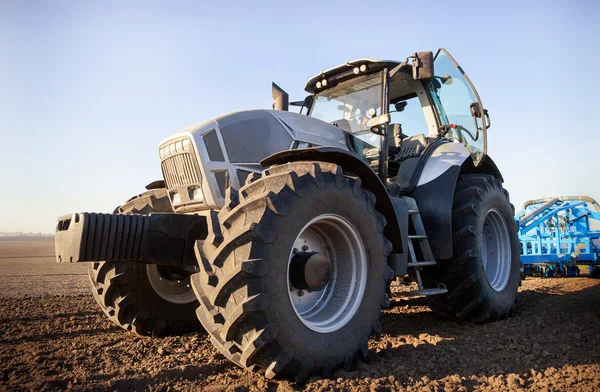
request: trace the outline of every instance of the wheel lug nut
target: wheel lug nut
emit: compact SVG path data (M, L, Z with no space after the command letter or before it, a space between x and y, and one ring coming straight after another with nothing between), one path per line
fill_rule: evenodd
M306 245L303 245L302 248L303 251L306 251L310 248Z

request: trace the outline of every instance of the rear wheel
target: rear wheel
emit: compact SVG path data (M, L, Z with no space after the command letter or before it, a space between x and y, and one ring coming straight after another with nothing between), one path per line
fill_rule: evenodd
M453 258L448 260L440 260L436 269L432 271L433 280L438 283L444 283L448 289L447 295L433 297L431 301L431 308L441 315L457 320L471 321L476 323L499 320L512 314L515 310L520 279L520 258L519 243L508 193L503 189L500 181L489 175L472 174L460 176L455 191L453 206Z
M105 314L118 326L144 336L156 336L177 335L202 329L195 314L198 302L191 287L190 278L191 273L177 267L131 262L95 262L89 269L93 295ZM115 213L127 214L161 212L173 212L165 189L157 189L138 195L116 209Z
M251 371L264 373L269 378L279 375L293 376L299 383L316 372L328 377L338 366L350 367L356 355L367 355L367 340L373 330L380 331L379 319L381 306L389 303L384 289L393 274L385 260L392 246L384 237L385 217L375 210L375 196L361 187L360 178L344 173L337 165L319 162L298 162L268 168L259 179L251 179L238 191L228 189L225 206L220 213L213 212L209 218L209 237L198 250L200 273L192 275L192 284L200 301L197 314L216 348L236 364Z

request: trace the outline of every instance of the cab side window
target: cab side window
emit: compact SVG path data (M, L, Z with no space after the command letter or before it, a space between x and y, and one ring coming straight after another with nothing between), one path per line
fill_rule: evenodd
M402 128L402 133L407 136L413 136L419 134L423 134L427 135L428 131L428 128L419 98L415 96L390 105L389 111L391 118L391 123L401 124Z

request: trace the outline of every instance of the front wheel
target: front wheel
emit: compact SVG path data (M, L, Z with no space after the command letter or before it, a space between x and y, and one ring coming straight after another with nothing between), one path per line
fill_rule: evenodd
M155 336L178 335L202 330L194 311L198 305L195 295L191 288L190 277L191 273L175 266L166 266L126 261L113 262L109 261L93 262L88 269L93 295L98 304L111 321L122 328L143 336ZM173 213L166 189L155 189L132 198L116 209L114 213L127 214Z
M336 165L320 162L299 162L268 168L258 180L250 180L239 192L229 189L224 209L218 214L213 212L209 219L209 236L198 249L200 272L192 276L192 285L200 302L197 314L216 348L238 365L251 371L264 373L269 378L279 375L292 376L300 383L315 372L328 377L339 366L349 367L356 356L368 354L367 341L372 331L380 329L379 319L381 306L388 304L385 290L392 273L385 260L392 246L384 237L385 217L375 210L375 196L361 187L360 179L344 172Z
M442 315L452 319L469 321L477 323L502 319L512 314L515 309L520 281L520 255L518 238L508 194L502 187L501 181L489 175L471 174L461 176L458 180L454 196L452 217L453 235L453 258L438 261L437 269L433 271L434 281L445 284L448 289L447 295L435 297L431 302L432 309Z

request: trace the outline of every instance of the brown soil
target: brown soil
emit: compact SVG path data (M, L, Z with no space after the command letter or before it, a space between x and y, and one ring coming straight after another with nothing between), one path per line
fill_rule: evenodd
M312 378L302 387L288 380L270 380L248 373L232 364L213 348L204 334L192 334L181 337L160 339L141 338L112 325L101 312L90 294L77 294L88 290L84 265L56 265L52 258L22 258L20 264L14 261L14 255L2 258L3 248L0 242L0 390L164 390L245 391L332 390L370 391L403 390L600 390L600 345L597 335L600 324L600 280L587 278L527 279L521 288L520 307L516 316L507 320L485 325L458 324L441 319L431 312L422 299L395 299L392 308L385 311L382 318L385 333L371 339L368 363L358 362L350 373L339 369L331 379ZM63 268L63 276L50 281L48 275L56 275L57 268ZM42 259L46 268L33 268ZM70 279L70 288L60 283Z

